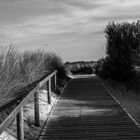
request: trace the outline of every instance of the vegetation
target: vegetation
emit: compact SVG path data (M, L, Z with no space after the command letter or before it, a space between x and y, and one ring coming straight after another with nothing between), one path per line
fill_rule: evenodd
M33 52L27 52L19 53L14 47L10 46L8 49L8 50L3 51L0 55L0 102L0 106L1 108L6 105L7 106L12 100L13 102L15 98L19 97L24 96L25 93L21 90L25 89L23 90L28 89L23 87L26 87L28 84L32 89L36 85L36 82L37 82L55 70L59 71L58 72L58 76L63 79L66 75L66 71L64 66L60 57L53 53L48 53L41 51L38 50ZM33 86L31 86L33 82L34 83L35 83Z
M118 81L128 81L135 78L134 66L136 58L138 55L140 51L140 47L139 49L140 43L140 22L138 21L139 22L127 23L109 23L106 27L105 32L107 41L106 48L106 58L99 60L96 66L95 65L96 73L98 74L104 78L106 79L109 78Z
M57 93L60 92L60 91L68 79L67 75L66 77L66 72L65 67L60 57L54 53L47 53L43 51L38 50L30 52L27 51L22 53L19 53L14 47L10 46L7 50L1 51L0 58L0 111L1 109L0 116L0 122L2 122L10 113L21 100L38 84L38 82L45 78L48 75L54 71L57 70ZM24 139L38 139L39 134L46 120L43 118L46 117L46 113L50 111L51 109L48 105L47 103L46 92L42 90L40 89L39 100L40 107L42 111L40 119L41 123L40 127L33 126L34 122L34 109L33 98L29 100L25 106L24 107L24 122L25 128L24 130L26 134ZM7 134L10 136L10 140L11 136L16 137L16 122L14 119L11 124L6 130ZM52 102L54 102L57 95L53 93L51 95ZM46 112L43 111L44 107L46 110ZM42 87L43 90L47 87Z
M76 62L66 62L65 65L68 72L69 70L69 73L74 74L93 74L94 73L94 69L93 68L95 64L95 62L93 61L88 61L90 62L84 61L78 61Z
M140 124L140 110L139 112L140 108L140 94L136 94L136 92L134 90L130 89L128 91L124 91L125 83L119 83L115 81L109 80L105 80L104 82L107 88L109 88L111 92L121 104L122 106L123 104L123 106L136 121L137 122Z
M107 41L106 48L106 56L105 58L101 58L96 64L94 68L95 68L95 73L102 77L102 80L107 88L111 91L112 94L121 104L132 116L139 124L140 122L140 111L139 113L140 107L140 95L135 93L139 93L140 89L140 21L136 21L138 22L128 23L109 23L106 27L105 32Z

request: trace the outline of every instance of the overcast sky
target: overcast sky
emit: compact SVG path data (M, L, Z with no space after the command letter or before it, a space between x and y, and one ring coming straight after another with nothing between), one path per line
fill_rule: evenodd
M96 60L104 55L105 40L104 33L104 29L107 24L113 20L117 22L127 21L131 22L136 21L140 18L140 0L0 0L0 45L7 45L11 43L21 50L39 49L43 49L47 51L53 51L59 54L65 61L84 60Z

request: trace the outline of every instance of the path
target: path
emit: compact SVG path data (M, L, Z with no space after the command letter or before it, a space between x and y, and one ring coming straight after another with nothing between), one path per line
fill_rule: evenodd
M40 138L42 140L136 140L140 140L140 130L133 122L120 106L111 96L105 89L96 77L91 78L87 78L81 79L80 78L71 80L71 81L65 89L53 110L48 120L47 124L44 128Z

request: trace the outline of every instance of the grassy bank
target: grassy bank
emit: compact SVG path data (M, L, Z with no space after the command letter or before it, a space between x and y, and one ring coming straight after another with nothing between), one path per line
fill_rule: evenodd
M60 57L53 53L47 53L38 50L33 52L28 52L20 53L12 47L9 47L7 51L6 49L3 53L0 54L0 99L0 107L8 103L19 95L18 91L24 87L34 82L39 80L55 70L59 71L58 72L58 76L61 78L64 78L66 74L66 72L62 61Z
M107 89L108 87L115 98L116 96L116 98L121 104L136 121L136 122L140 124L140 95L139 93L140 91L136 93L134 89L130 89L126 91L126 84L124 83L119 83L115 81L109 80L104 80L104 82L107 87Z
M66 71L62 60L59 56L54 53L46 53L45 51L35 50L37 51L19 53L16 49L11 46L10 47L2 52L1 51L0 58L0 111L1 109L0 116L0 122L1 122L8 116L12 109L16 106L17 102L17 100L22 99L31 90L36 86L38 82L55 70L59 71L58 72L57 76L58 80L58 86L57 88L59 92L67 82L69 80L66 75ZM41 118L42 125L39 127L35 127L34 125L33 100L30 100L24 108L25 115L24 116L25 125L26 139L36 139L42 126L45 121L44 117L49 110L50 112L50 106L45 102L47 102L46 93L47 92L45 89L45 93L41 92L40 93L40 101L42 110L41 113L43 118ZM12 125L7 129L7 132L14 137L16 137L16 129L15 124L16 126L15 120ZM54 92L52 95L52 100L55 100L57 97ZM47 108L47 110L43 110L43 108Z

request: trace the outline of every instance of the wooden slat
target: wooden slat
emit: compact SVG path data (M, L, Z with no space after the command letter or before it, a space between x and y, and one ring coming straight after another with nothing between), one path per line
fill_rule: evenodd
M55 80L55 84L54 87L55 85L55 89L56 91L57 79L57 74L54 75Z
M47 82L47 95L48 103L51 104L51 80L50 78Z
M51 114L48 119L46 124L40 136L40 140L54 140L58 139L63 140L127 140L140 140L140 130L126 113L122 108L112 97L95 76L92 78L78 79L74 79L70 82L61 95Z
M24 140L24 124L23 113L23 109L22 107L20 111L17 115L17 140Z
M39 106L39 95L38 90L34 95L34 115L35 121L35 125L38 126L40 125L40 119Z
M57 71L55 71L52 73L47 77L39 83L39 85L40 87L44 85L51 77L57 73Z

